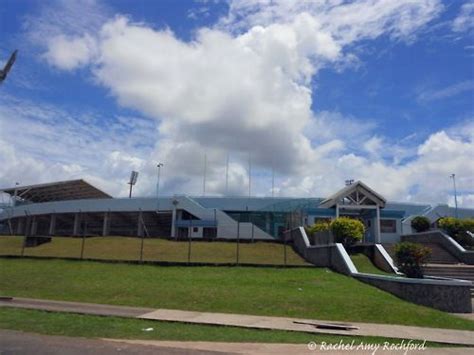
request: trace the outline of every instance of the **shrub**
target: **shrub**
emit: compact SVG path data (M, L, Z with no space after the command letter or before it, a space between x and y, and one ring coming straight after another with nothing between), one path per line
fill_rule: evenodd
M445 217L438 220L438 225L441 229L445 230L447 234L457 241L458 243L467 248L471 249L474 245L474 239L466 232L474 233L474 219L471 218L467 219L461 219L450 217Z
M411 222L411 226L415 231L419 233L420 232L426 231L430 229L430 221L427 217L423 216L416 216Z
M423 271L422 267L427 261L431 253L431 250L423 245L409 242L402 242L395 245L395 257L397 265L400 271L404 273L407 277L412 278L423 278Z
M319 232L326 231L330 230L330 224L331 223L327 222L320 221L307 228L307 232L312 235L315 233Z
M365 230L364 224L358 220L346 217L341 217L332 221L330 228L333 234L335 242L341 242L346 248L352 245L356 242L362 240Z

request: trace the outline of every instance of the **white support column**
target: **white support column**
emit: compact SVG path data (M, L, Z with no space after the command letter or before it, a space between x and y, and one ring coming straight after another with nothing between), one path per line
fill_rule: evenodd
M380 224L380 208L377 204L376 213L376 221L375 230L376 228L375 235L375 242L377 243L381 243L381 239Z
M49 236L53 236L55 235L56 217L56 213L55 215L54 213L50 215Z
M36 216L33 216L32 219L30 234L31 236L35 236L37 232L37 223Z
M171 238L175 238L176 234L176 229L175 225L176 217L176 204L174 204L172 212L172 217L171 234Z
M107 236L109 235L110 225L110 219L109 212L105 212L104 214L103 221L102 236Z
M74 217L73 232L73 236L77 236L79 235L80 219L80 215L79 213L75 213Z
M19 235L23 234L24 233L24 229L25 219L27 218L19 217L17 220L17 225L16 234Z
M339 218L339 206L340 205L336 204L336 218Z

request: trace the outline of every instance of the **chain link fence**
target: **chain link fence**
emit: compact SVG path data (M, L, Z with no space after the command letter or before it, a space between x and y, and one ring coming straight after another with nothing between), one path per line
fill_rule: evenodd
M21 235L0 235L0 256L14 256L116 261L190 264L237 265L310 266L293 249L291 240L283 237L286 230L291 229L300 223L296 212L281 214L247 213L231 216L234 219L227 224L219 223L218 228L222 233L218 235L212 229L200 226L198 221L189 220L186 227L176 227L174 239L168 236L171 234L165 217L160 217L165 221L161 224L148 215L121 216L110 223L107 237L103 235L104 222L91 214L82 213L78 223L63 217L55 222L55 234L68 232L72 223L75 236L48 235L48 224L39 218L35 221L36 236L28 233ZM23 230L30 231L32 221L27 218L23 221ZM136 228L129 228L134 219ZM14 225L13 230L18 231L20 227ZM230 236L223 235L227 231ZM159 236L160 232L167 236Z

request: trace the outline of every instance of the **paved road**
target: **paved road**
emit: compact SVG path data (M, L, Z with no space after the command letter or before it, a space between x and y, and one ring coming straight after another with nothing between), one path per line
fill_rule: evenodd
M212 355L223 354L223 352L212 351L208 350L186 349L167 346L153 345L126 343L96 339L77 338L60 336L51 336L19 332L18 331L0 330L0 354L3 355L33 354L38 355L95 355L99 354L103 355L122 354L151 354L176 355L180 354L203 355Z
M271 344L237 343L188 342L166 341L119 340L91 339L41 335L7 330L0 330L0 355L21 355L25 354L44 355L91 355L142 354L179 355L183 354L192 355L210 355L233 354L258 355L262 354L275 355L300 354L320 354L343 355L353 354L364 355L373 355L374 350L321 350L320 345L310 350L306 344ZM410 350L407 354L434 355L469 355L473 353L472 348L428 348L424 350ZM380 355L392 354L397 355L405 354L405 350L385 350L381 348L374 353Z

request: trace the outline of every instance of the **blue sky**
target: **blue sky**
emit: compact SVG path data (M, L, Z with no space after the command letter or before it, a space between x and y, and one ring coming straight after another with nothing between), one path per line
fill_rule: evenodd
M461 205L474 207L474 58L473 2L424 0L417 2L384 0L291 2L285 1L64 1L3 1L0 10L0 61L6 61L12 49L19 49L18 61L0 89L0 186L9 186L18 181L24 184L83 177L118 196L126 195L129 170L140 170L137 194L154 195L157 161L163 161L163 187L167 194L179 193L202 194L204 154L208 161L206 193L244 195L248 192L248 158L252 163L252 194L271 195L271 170L275 170L277 196L325 196L343 186L345 178L361 179L392 200L440 203L453 203L451 173L456 173ZM225 160L230 155L229 189L225 192Z

